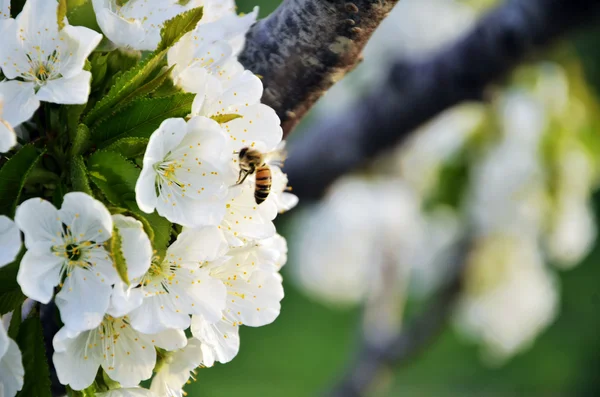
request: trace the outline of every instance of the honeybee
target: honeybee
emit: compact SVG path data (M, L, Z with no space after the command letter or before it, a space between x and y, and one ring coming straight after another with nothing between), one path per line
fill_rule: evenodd
M256 174L254 197L257 204L263 203L267 198L270 192L272 183L272 176L269 164L274 165L282 165L286 155L283 143L275 151L265 154L256 149L249 147L242 148L238 153L238 157L240 169L238 179L235 185L242 184L249 175Z

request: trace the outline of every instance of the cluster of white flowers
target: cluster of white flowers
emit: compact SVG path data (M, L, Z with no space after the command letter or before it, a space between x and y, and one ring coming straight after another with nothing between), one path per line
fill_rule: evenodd
M272 109L260 103L263 87L259 78L242 67L236 57L242 47L244 35L256 18L257 12L238 17L230 0L129 0L123 4L116 0L93 0L93 8L103 35L120 51L154 50L159 43L163 23L181 13L203 5L205 13L200 23L167 51L174 84L184 91L196 95L191 116L166 119L150 137L134 196L140 211L158 214L179 227L180 232L162 257L145 230L144 224L131 213L114 213L99 200L81 191L64 194L60 208L41 198L31 198L18 205L14 221L5 216L0 216L0 267L14 261L21 249L21 231L26 250L19 266L17 280L25 296L45 304L54 298L64 327L54 337L54 363L60 383L80 391L94 384L99 368L124 388L96 395L116 396L182 396L182 388L196 368L231 361L240 349L239 326L259 327L273 322L278 315L284 294L279 270L287 260L286 240L276 233L273 221L278 213L296 206L297 198L286 190L287 176L273 165L271 193L261 205L254 202L254 174L237 184L239 168L237 152L248 146L267 153L282 144L280 120ZM59 27L56 0L27 0L21 13L13 20L7 5L0 12L0 66L6 80L0 82L0 148L4 153L17 143L13 128L30 119L42 101L60 104L85 104L90 93L91 73L83 68L87 58L103 37L89 28L69 25L66 18ZM22 368L10 364L21 360L17 346L0 326L0 396L11 397L22 387ZM156 371L150 390L139 388L139 383L152 377ZM126 274L122 274L118 263L126 263ZM185 337L189 327L192 337Z

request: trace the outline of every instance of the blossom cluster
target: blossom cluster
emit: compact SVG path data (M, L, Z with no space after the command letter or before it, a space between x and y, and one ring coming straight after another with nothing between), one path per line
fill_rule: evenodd
M245 33L256 20L257 12L237 16L233 2L226 0L128 0L95 0L78 5L94 13L97 26L70 25L72 14L64 0L27 0L22 10L11 18L10 1L0 2L0 65L4 80L0 82L0 151L7 154L0 172L16 172L12 165L26 167L26 174L12 176L22 184L16 193L2 192L2 201L13 204L0 209L0 268L17 270L18 290L32 300L46 304L54 300L63 326L53 338L54 355L52 359L59 381L71 391L85 390L90 395L178 396L196 368L231 361L240 350L239 326L261 327L276 320L284 294L279 270L286 263L286 240L277 234L273 221L277 214L294 207L298 199L287 191L287 177L276 164L269 165L271 177L270 193L260 205L255 198L255 175L249 175L240 183L240 150L249 147L266 154L282 147L280 120L271 108L261 103L262 81L238 62L237 55L243 46ZM0 325L0 368L10 367L12 371L0 373L0 395L11 397L23 387L23 366L17 345ZM149 390L138 385L154 375Z

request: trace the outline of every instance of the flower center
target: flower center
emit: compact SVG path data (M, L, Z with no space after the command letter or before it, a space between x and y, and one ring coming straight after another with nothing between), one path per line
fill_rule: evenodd
M33 57L28 53L26 56L29 64L29 68L26 73L23 74L23 77L35 83L37 88L44 85L47 81L57 77L60 63L58 51L54 50L51 55L44 58L38 51L37 57Z
M65 248L65 255L67 256L69 260L73 261L77 261L80 259L81 255L81 251L78 245L74 244L67 244Z

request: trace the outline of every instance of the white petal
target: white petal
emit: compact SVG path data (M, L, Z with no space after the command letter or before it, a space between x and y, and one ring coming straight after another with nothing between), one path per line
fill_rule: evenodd
M239 326L232 324L232 322L225 319L213 324L208 323L202 316L192 316L191 331L195 338L199 339L204 345L212 351L217 361L224 363L231 361L238 353L240 344L239 331Z
M154 212L157 205L158 198L156 194L156 173L150 164L149 166L144 166L136 183L135 189L136 197L136 202L138 206L143 212L150 213Z
M22 123L30 119L39 107L40 103L35 94L33 83L17 81L5 81L0 83L0 94L3 98L3 109L1 117L12 126L11 127L15 128Z
M10 10L11 0L0 0L0 20L7 18L10 18Z
M282 131L279 118L273 109L263 104L257 104L248 106L233 106L225 111L243 116L226 123L227 129L230 134L230 145L236 150L243 147L254 146L259 143L264 144L266 151L270 151L275 148L282 138Z
M8 343L9 339L6 328L5 328L4 324L0 320L0 358L2 358L6 353L8 349Z
M15 222L14 222L9 218L2 215L0 218L0 267L13 262L16 258L22 246L20 232Z
M156 346L163 349L170 351L179 349L184 348L187 344L187 339L184 332L185 331L170 329L150 336Z
M70 55L66 64L62 64L61 67L60 72L63 77L68 78L74 77L82 71L85 64L85 60L101 41L102 35L88 28L81 26L77 26L65 25L60 33L67 41L72 55Z
M126 284L119 280L115 285L112 292L110 305L107 313L114 317L121 317L128 314L142 305L143 299L143 292L141 288L128 288Z
M190 323L190 319L189 314L178 309L175 305L175 298L166 293L165 294L146 297L143 300L142 305L129 313L130 322L133 328L140 332L147 334L152 334L161 332L170 328L172 329L183 330L189 327Z
M38 100L48 102L60 104L83 104L87 103L88 98L90 91L91 73L83 70L69 78L63 77L55 79L49 80L40 88L36 95Z
M80 268L75 268L67 277L61 290L56 296L56 304L60 311L63 323L69 328L75 331L80 331L89 330L97 327L102 321L108 309L112 287L106 281L102 281L103 277L101 273L96 273Z
M30 248L37 243L44 242L48 243L48 246L55 244L60 241L62 234L62 224L60 220L58 210L49 202L40 198L33 198L27 200L18 206L15 215L15 221L17 225L24 234L26 247Z
M227 252L228 246L223 234L217 226L207 226L196 229L186 229L178 236L176 241L168 248L167 255L172 254L175 256L183 258L184 261L199 262L214 260L223 255Z
M171 354L167 363L163 364L152 381L151 389L157 396L172 396L174 390L181 390L190 377L190 372L200 366L203 362L202 350L200 341L192 338L188 342L186 347Z
M140 334L123 322L117 320L115 323L115 332L119 332L119 338L114 342L113 353L107 351L106 357L102 363L102 367L112 379L120 383L124 387L132 387L136 386L143 380L150 378L156 362L156 352L154 348L153 336Z
M245 242L248 240L268 238L274 235L276 230L272 220L276 215L276 211L265 202L260 205L256 204L254 196L254 184L245 184L237 189L242 193L234 198L229 200L226 213L222 223L224 230Z
M53 361L57 374L59 380L61 384L68 385L75 390L81 390L92 384L96 376L100 363L99 358L94 355L94 350L88 350L88 338L89 332L75 333L64 327L54 336L53 343L55 347L55 352L53 356Z
M16 134L14 130L10 124L2 119L1 111L0 113L0 153L6 153L17 144L17 138ZM2 107L2 101L0 98L0 110Z
M141 276L147 271L150 266L153 252L150 240L143 228L143 224L134 218L121 215L112 215L114 226L119 230L122 240L122 251L126 261L128 274L130 280Z
M139 20L127 20L108 9L109 0L93 0L92 2L96 16L97 22L105 36L120 47L128 47L134 49L140 49L140 43L144 40L145 32Z
M12 339L8 339L8 348L5 354L0 359L0 394L4 397L14 397L18 391L22 389L24 377L24 370L22 360L22 356L18 346Z
M46 244L28 247L28 250L21 261L17 276L17 280L24 294L30 298L45 304L49 302L53 295L55 286L60 282L60 272L65 260L63 257L55 255Z
M276 273L265 272L260 270L254 272L247 281L240 278L230 281L228 287L227 314L235 318L240 319L244 325L253 326L262 326L273 322L280 312L280 303L284 295L281 277Z
M93 241L97 243L101 243L106 241L112 236L113 224L111 214L101 202L86 194L81 192L72 192L65 195L59 214L61 221L70 228L71 234L79 241Z

